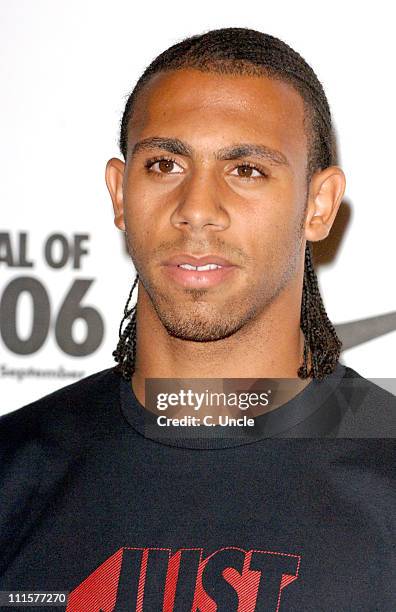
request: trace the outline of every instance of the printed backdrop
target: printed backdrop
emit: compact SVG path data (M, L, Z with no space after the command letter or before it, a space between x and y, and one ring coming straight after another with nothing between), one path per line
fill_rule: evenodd
M112 354L117 342L119 324L135 271L126 251L122 234L113 224L113 210L103 176L107 159L120 155L117 146L119 123L127 96L143 70L158 53L184 37L218 27L252 27L282 38L306 58L324 85L332 111L339 145L339 162L347 175L347 191L331 236L318 247L316 254L320 284L329 316L337 325L346 345L341 360L368 378L381 378L386 387L395 376L396 312L394 231L396 223L396 199L393 185L396 93L393 82L395 47L391 4L383 0L374 5L347 3L336 0L324 14L314 2L285 0L277 5L254 0L242 7L239 2L193 3L188 6L183 2L138 4L125 0L101 1L3 0L0 9L1 80L0 283L0 413L6 413L93 372L114 365Z

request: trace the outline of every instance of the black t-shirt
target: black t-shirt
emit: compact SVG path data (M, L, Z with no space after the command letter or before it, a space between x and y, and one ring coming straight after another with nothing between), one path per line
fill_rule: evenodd
M295 611L314 612L392 612L396 609L395 472L396 397L339 363L334 373L321 382L313 381L285 405L257 418L258 427L244 435L188 437L185 432L167 439L147 425L148 412L137 400L130 385L112 368L100 371L0 418L0 591L70 592L66 610L76 612L124 611L211 612Z

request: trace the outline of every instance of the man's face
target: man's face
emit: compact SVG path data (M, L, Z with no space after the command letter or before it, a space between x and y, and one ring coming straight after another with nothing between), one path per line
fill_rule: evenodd
M123 216L130 253L147 297L169 334L186 340L199 341L217 340L229 336L260 315L287 285L301 276L305 244L302 226L307 195L306 185L307 141L303 123L304 111L301 96L288 84L265 77L222 75L186 69L155 75L140 93L129 125L128 156L123 181ZM227 259L235 267L213 272L190 272L164 264L169 258L182 254L196 256L215 255ZM254 145L273 150L266 155L258 150L241 150L241 145ZM145 147L135 145L143 140L147 141ZM165 141L147 142L155 137Z

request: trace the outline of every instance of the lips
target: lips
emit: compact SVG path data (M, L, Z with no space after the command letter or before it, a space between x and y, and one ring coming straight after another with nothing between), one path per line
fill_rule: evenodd
M178 254L163 262L163 265L170 266L178 266L182 264L189 264L193 266L203 266L209 264L215 264L224 267L233 267L234 265L228 260L215 254L211 254L199 257L193 255L185 254Z
M229 282L235 274L239 266L233 264L228 260L215 254L211 254L199 257L188 254L177 254L162 263L162 269L168 279L173 281L185 288L209 289L220 285L229 279ZM203 270L190 270L182 268L180 264L189 264L196 267L200 266L204 266L211 263L221 267L213 269Z

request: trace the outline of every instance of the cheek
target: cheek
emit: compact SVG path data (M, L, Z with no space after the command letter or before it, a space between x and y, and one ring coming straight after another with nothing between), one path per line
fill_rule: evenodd
M124 189L124 217L129 250L133 259L137 261L141 261L143 246L149 244L151 239L150 236L151 223L148 223L146 202L139 196L139 192L135 189L129 191Z
M277 239L278 243L284 237L285 241L289 239L299 221L304 203L300 191L294 183L290 181L282 183L274 184L268 191L261 193L252 203L250 223L254 231L260 232L262 236Z
M153 207L153 203L150 191L136 172L129 172L123 191L125 221L127 226L128 235L142 243L149 238L153 223L150 218Z
M147 188L141 189L137 186L134 187L124 199L125 221L126 228L130 253L134 261L142 268L141 272L153 261L153 257L158 258L158 250L168 238L170 229L169 216L160 213L164 208L162 204L154 200Z
M276 273L292 264L299 252L301 237L301 216L304 205L304 200L293 187L288 186L283 189L274 191L255 203L253 216L247 221L246 217L239 220L245 229L246 243L251 250L252 256L258 261L258 269L265 269L269 274L272 270Z
M133 169L128 173L127 180L124 186L124 205L126 217L129 218L130 226L137 225L140 232L146 236L148 236L160 226L164 223L163 217L169 198L165 184L161 186L161 181L148 180L143 170L139 169Z

